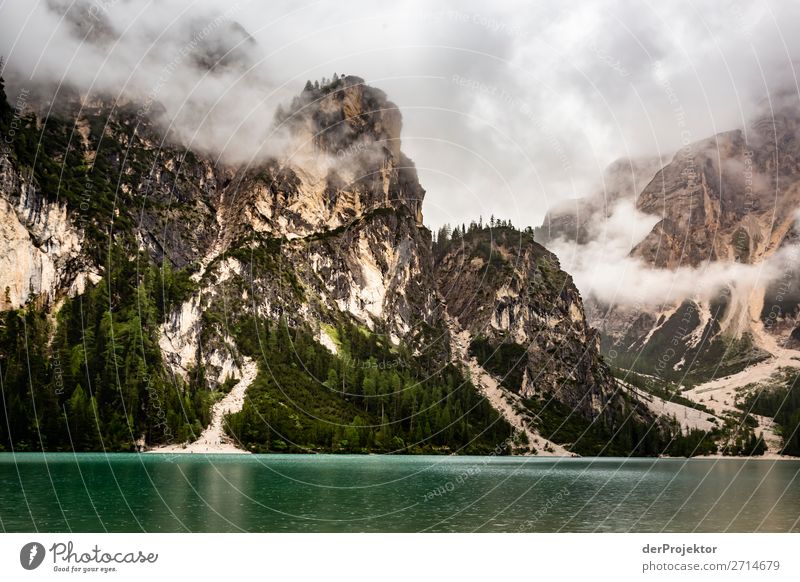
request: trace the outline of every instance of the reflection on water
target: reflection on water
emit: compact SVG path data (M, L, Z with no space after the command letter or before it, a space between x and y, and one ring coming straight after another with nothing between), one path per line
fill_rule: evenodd
M5 531L585 531L800 531L800 465L799 461L643 459L568 459L299 455L237 456L103 454L0 454L0 524Z

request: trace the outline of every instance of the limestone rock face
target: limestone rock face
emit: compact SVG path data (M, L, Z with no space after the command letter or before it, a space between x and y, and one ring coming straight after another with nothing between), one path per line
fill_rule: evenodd
M308 263L298 270L307 287L326 300L332 308L352 315L372 330L383 330L391 336L394 343L420 328L423 323L435 325L438 320L437 301L433 284L433 264L430 249L430 237L428 231L418 227L410 210L373 213L365 216L341 232L294 246L298 264Z
M377 209L408 209L418 226L422 225L421 208L425 192L419 183L414 165L400 150L401 115L395 104L388 101L384 92L365 85L363 79L351 76L341 78L319 89L308 87L294 102L289 110L279 116L278 122L289 144L288 152L285 156L243 176L236 194L248 226L258 231L289 238L302 237L343 227Z
M706 268L732 273L729 277L719 276L718 290L702 295L681 297L664 303L663 298L631 304L606 304L591 296L586 299L588 322L601 331L603 352L618 368L634 367L644 373L689 383L735 372L778 353L778 346L792 347L800 308L795 270L797 234L796 222L800 201L800 118L796 104L775 100L773 113L757 118L745 129L729 131L685 146L637 189L626 189L637 210L658 219L650 232L632 248L630 256L640 262L642 268L664 276L666 282L676 269L696 269L699 277ZM600 197L593 195L574 204L582 212L554 210L536 234L540 240L559 238L575 242L578 254L582 245L598 240L599 225L606 219ZM737 278L733 273L744 273L745 265L752 265L753 274L763 262L766 267L748 279ZM606 174L614 175L614 166Z
M304 312L306 320L325 319L324 311L346 313L374 331L386 332L395 343L419 329L421 322L436 325L430 232L422 225L421 208L425 192L418 180L414 165L400 150L401 115L383 92L365 85L363 79L348 76L338 79L319 89L308 87L278 119L291 137L290 154L244 174L235 189L224 194L219 216L228 249L249 244L253 236L279 241L281 249L303 295L304 311L289 294L271 291L269 283L258 290L271 306L296 313Z
M800 115L794 110L783 110L774 117L758 119L747 131L735 130L690 145L677 153L671 162L665 166L641 192L636 204L639 210L661 217L652 232L634 249L634 254L658 268L671 268L681 265L697 266L706 261L732 261L751 264L760 262L775 252L792 232L800 202Z
M485 338L493 345L514 344L524 350L522 383L514 388L524 397L555 398L589 418L603 415L609 418L617 417L626 404L616 394L616 385L610 371L599 357L599 336L586 322L581 298L569 275L562 271L556 256L534 241L529 234L502 227L495 229L480 229L454 241L447 252L437 261L437 282L449 314L475 338Z
M690 145L679 152L655 177L640 194L636 205L640 210L661 217L652 232L632 250L632 254L655 268L698 267L711 263L755 265L775 259L776 252L795 243L797 212L800 207L800 117L796 107L784 106L769 116L758 118L745 130L730 131ZM722 361L718 344L736 342L726 350L722 370L734 370L761 360L775 353L776 341L784 343L796 320L798 309L797 296L791 289L797 283L793 268L782 265L783 275L775 282L766 273L754 286L748 281L733 281L721 289L718 298L692 300L689 304L671 306L665 320L675 313L684 313L692 324L686 333L686 353L667 362L674 372L686 371L688 361ZM642 349L659 340L659 329L653 327L637 342ZM730 367L732 361L740 360L740 366Z
M63 294L80 292L88 280L96 276L88 269L86 259L82 254L83 235L68 215L66 206L45 200L35 186L25 178L10 156L3 152L0 156L0 260L0 304L4 309L17 308L34 296L41 296L51 302Z

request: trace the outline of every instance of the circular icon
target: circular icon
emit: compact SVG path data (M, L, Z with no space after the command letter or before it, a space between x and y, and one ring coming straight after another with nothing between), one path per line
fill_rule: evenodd
M45 549L43 545L37 542L30 542L23 546L20 552L20 562L23 568L27 570L33 570L40 566L45 557Z

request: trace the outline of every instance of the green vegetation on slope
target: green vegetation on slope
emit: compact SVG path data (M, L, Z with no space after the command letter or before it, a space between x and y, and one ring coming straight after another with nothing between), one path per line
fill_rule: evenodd
M742 408L756 414L772 417L780 429L780 433L784 440L782 454L800 456L800 386L798 382L800 375L796 370L785 370L774 386L753 391L745 398Z
M658 397L666 401L676 403L712 414L711 410L703 404L696 402L685 397L681 393L680 386L671 382L658 378L637 373L633 371L612 367L612 372L616 378L643 391Z
M86 233L88 246L84 251L103 275L102 280L78 296L65 300L56 314L48 315L52 307L41 298L33 298L21 309L0 313L0 381L3 421L0 425L0 450L131 450L142 436L150 444L190 439L207 423L210 398L199 373L188 384L166 372L158 343L158 327L166 314L196 289L187 270L172 272L168 260L160 270L149 256L140 253L131 229L144 199L139 199L156 156L134 133L135 120L131 112L116 111L120 123L87 112L86 131L82 133L73 121L53 116L43 120L9 106L0 78L0 126L4 148L19 172L34 184L37 196L66 205L74 222Z
M199 434L209 420L209 394L197 376L188 384L166 372L158 343L158 326L165 312L187 292L188 285L182 275L160 270L142 257L130 261L118 249L113 254L107 274L100 282L79 296L66 300L53 322L33 302L22 309L0 313L0 378L3 392L2 413L9 423L0 423L0 449L13 450L131 450L142 436L149 443L181 442Z
M612 425L599 416L592 420L586 419L555 399L537 400L531 399L524 401L526 408L536 415L536 424L541 434L550 440L563 445L571 451L584 456L655 456L659 455L686 456L709 454L717 452L713 434L697 430L684 433L676 426L667 426L663 423L651 425L638 421L630 414L619 423Z
M686 456L718 453L728 456L762 455L766 450L766 443L756 432L757 424L752 417L744 414L726 416L721 425L709 431L693 430L681 433L677 425L673 426L671 432L674 436L665 453L675 456ZM612 368L615 377L647 393L668 401L701 411L713 416L713 411L704 405L684 397L679 386L668 381L617 368Z
M372 452L433 452L488 453L510 436L512 430L453 366L447 366L430 376L419 363L419 359L399 348L387 345L381 338L349 323L340 323L335 330L340 352L335 356L314 340L310 332L300 328L290 329L285 322L246 319L237 327L237 341L244 351L259 361L260 373L250 388L242 411L228 417L228 432L249 449L258 452L277 451Z

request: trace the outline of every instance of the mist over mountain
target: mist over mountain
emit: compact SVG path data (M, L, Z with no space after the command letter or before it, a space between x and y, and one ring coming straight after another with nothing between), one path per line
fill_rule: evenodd
M426 215L431 226L467 222L479 215L511 218L515 224L540 224L548 208L566 200L581 197L601 183L603 170L616 159L661 158L698 139L745 126L765 97L796 87L792 64L800 52L790 24L798 19L798 6L789 2L773 2L675 3L652 5L614 0L565 6L507 2L491 7L479 2L446 2L433 7L415 0L387 4L318 2L309 4L236 2L164 0L154 12L143 0L80 2L6 2L0 24L0 54L5 57L4 73L14 102L17 91L47 83L46 99L72 85L81 95L107 95L164 107L163 123L172 127L182 144L241 162L263 159L283 150L271 124L275 110L298 94L307 80L328 77L334 72L359 75L391 95L404 114L405 146L429 192Z
M41 120L33 112L17 118L6 103L4 127L16 126L15 147L2 155L4 255L11 258L0 282L5 289L3 341L8 413L21 423L7 428L3 446L35 447L37 433L47 435L45 448L118 449L191 446L212 434L226 446L254 451L489 452L495 443L510 438L508 452L535 454L654 454L666 447L688 446L669 419L661 419L617 385L598 353L597 338L585 324L580 296L554 258L525 231L478 229L437 240L438 258L422 217L423 188L400 143L401 117L395 105L357 76L334 77L322 83L310 83L277 116L304 151L244 167L220 164L202 154L165 145L157 120L140 121L135 105L95 103L88 107L60 107L61 115ZM37 355L29 377L19 348L25 340ZM46 425L31 425L33 405L53 419ZM219 398L224 404L227 415L218 417L209 404ZM558 419L574 413L571 432L559 428ZM50 144L46 151L29 150L39 138ZM76 431L85 436L76 444L67 438ZM478 291L471 301L461 287ZM98 426L86 430L93 415Z
M765 104L764 109L743 128L726 132L686 145L636 189L630 189L610 207L601 205L603 195L593 195L570 206L553 210L536 234L555 250L586 296L588 321L600 330L602 351L620 377L644 375L684 385L688 397L723 414L737 413L742 405L757 402L759 393L780 391L784 377L797 367L798 316L800 312L797 289L798 227L798 101L796 95L783 94ZM641 164L632 162L628 166L632 177ZM609 169L609 175L627 164L622 161Z

